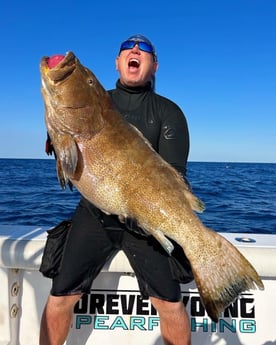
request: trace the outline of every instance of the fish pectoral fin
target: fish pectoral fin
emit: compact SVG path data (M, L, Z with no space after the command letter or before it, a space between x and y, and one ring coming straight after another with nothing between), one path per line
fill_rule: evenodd
M67 135L60 135L58 141L58 155L63 173L69 177L73 177L75 173L78 161L78 149L76 144L74 140L71 136Z
M192 209L193 210L199 213L202 213L205 209L205 205L203 201L202 201L197 197L190 191L188 190L184 190L184 192L185 196L189 203Z
M174 246L171 241L167 238L161 230L157 230L153 232L152 233L152 234L159 242L168 254L171 255L172 252L174 248Z
M57 158L56 162L56 166L57 176L60 184L63 190L65 190L67 185L69 181L68 176L67 176L62 168L61 161Z

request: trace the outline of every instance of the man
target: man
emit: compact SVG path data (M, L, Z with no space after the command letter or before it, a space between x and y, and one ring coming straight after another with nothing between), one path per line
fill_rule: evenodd
M181 298L179 282L190 282L192 278L190 266L183 252L177 244L171 258L152 236L148 236L135 224L135 220L128 219L126 224L122 224L116 216L106 216L86 199L82 198L73 217L72 224L66 243L64 255L59 273L53 279L53 286L44 311L41 322L40 345L61 345L65 342L70 326L74 305L81 297L83 293L89 293L93 281L107 260L119 250L123 250L135 272L142 296L149 296L151 302L158 312L160 317L161 334L166 345L187 345L191 343L189 320ZM134 35L122 43L116 61L116 68L119 74L119 79L114 90L108 91L116 107L125 119L137 127L151 143L154 149L180 172L185 179L186 165L189 149L189 135L186 120L183 113L176 104L154 92L153 88L155 74L158 67L157 56L153 45L147 38L141 35Z

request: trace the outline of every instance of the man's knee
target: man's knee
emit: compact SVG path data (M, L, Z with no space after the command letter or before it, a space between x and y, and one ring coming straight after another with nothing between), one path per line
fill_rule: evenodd
M57 296L49 295L47 302L47 308L51 309L51 310L55 309L56 310L69 310L73 309L75 305L78 301L81 298L82 294L76 294L78 295L59 296Z
M164 300L154 297L150 297L150 300L154 307L158 312L159 314L163 312L164 311L168 313L169 312L179 313L185 312L185 308L183 303L182 301L176 302L172 302Z

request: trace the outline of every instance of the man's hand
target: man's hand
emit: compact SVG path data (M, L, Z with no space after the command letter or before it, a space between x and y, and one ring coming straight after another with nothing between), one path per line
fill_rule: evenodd
M55 158L56 156L53 144L52 145L51 139L48 133L47 132L47 137L45 145L45 151L47 155L52 155L54 152Z

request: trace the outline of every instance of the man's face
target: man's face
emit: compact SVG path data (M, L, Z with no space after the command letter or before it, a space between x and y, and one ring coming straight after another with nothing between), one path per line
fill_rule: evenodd
M131 49L122 50L120 54L116 59L116 69L120 75L120 80L123 85L134 87L137 86L143 86L150 80L157 70L158 64L157 62L154 62L153 56L151 53L145 52L139 49L137 44Z

